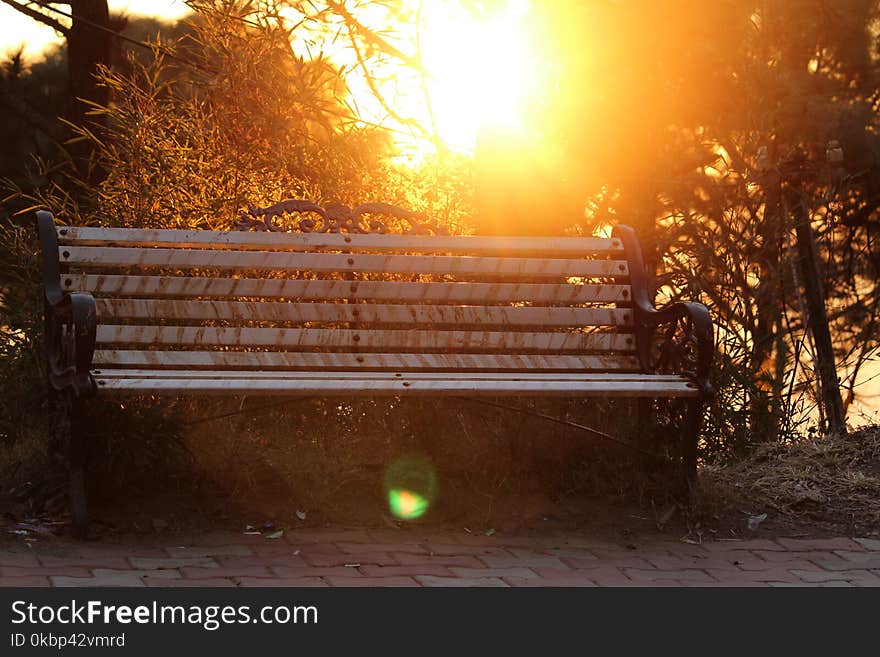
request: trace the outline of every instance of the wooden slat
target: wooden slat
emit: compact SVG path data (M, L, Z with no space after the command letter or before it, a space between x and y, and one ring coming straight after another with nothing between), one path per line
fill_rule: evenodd
M440 236L417 236L385 234L350 234L291 233L153 229L137 229L58 226L57 231L60 244L88 246L156 247L279 251L356 250L380 252L455 253L493 254L499 255L519 253L545 257L549 256L580 257L588 254L622 250L621 240L589 237L532 237Z
M291 370L348 370L359 368L366 370L480 370L563 371L568 370L639 371L639 361L632 355L576 355L504 354L474 354L314 353L274 352L97 350L93 362L100 367L210 368L245 368L251 370L284 369Z
M87 291L100 295L147 297L251 297L299 299L303 300L354 299L435 302L507 303L516 302L570 304L588 303L631 302L630 285L596 284L512 283L365 281L266 279L115 275L87 274L71 274L62 277L62 284L67 291Z
M649 375L638 373L579 373L575 372L539 373L528 372L518 373L480 372L476 373L410 372L404 373L392 372L345 371L332 373L316 372L277 372L213 370L147 370L111 369L93 371L94 376L105 379L136 378L167 379L214 379L233 380L246 379L299 381L304 380L328 379L337 380L370 380L391 381L399 379L417 381L445 380L502 381L570 381L575 382L622 381L679 382L687 380L679 375Z
M571 277L628 276L627 262L620 260L603 260L450 256L430 256L312 253L284 253L264 251L229 251L172 249L164 248L144 249L59 246L59 256L62 263L99 268L113 267L186 268L228 270L255 270L333 272L375 272L401 274L405 273L550 278Z
M533 396L672 397L696 397L699 393L695 386L683 379L675 382L663 380L619 381L600 380L596 381L499 380L495 381L462 379L451 376L445 380L416 380L405 378L382 380L335 379L330 377L307 380L252 379L160 379L142 378L120 379L95 377L99 392L136 394L227 395L342 396L378 395L411 396L485 395L494 396Z
M414 326L521 326L544 327L626 326L632 325L632 311L628 309L598 308L546 308L487 306L357 304L337 303L309 303L120 299L96 299L96 305L99 319L157 319L199 321L218 320L237 322L285 322L294 324L356 322L364 324L405 324Z
M391 330L309 329L145 326L98 325L96 341L100 344L177 344L207 346L264 346L309 348L313 347L374 349L379 348L424 349L434 350L459 349L537 351L633 351L634 339L631 333L560 333L526 332Z

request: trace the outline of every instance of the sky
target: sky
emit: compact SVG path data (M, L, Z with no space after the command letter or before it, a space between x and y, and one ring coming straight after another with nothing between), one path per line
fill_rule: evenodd
M48 44L63 42L63 38L52 29L22 14L6 4L0 3L0 58L16 50L23 45L25 58L32 61L39 58ZM144 15L177 19L190 11L182 0L109 0L110 13L125 13L129 15ZM62 11L69 12L69 7L61 6ZM58 16L62 23L68 19ZM44 11L50 16L52 12Z

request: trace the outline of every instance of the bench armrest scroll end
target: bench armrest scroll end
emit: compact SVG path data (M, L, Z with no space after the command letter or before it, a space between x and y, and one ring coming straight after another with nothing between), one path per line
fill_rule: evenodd
M652 367L664 371L671 369L689 375L698 386L702 395L707 398L715 395L709 380L715 347L713 326L708 310L704 304L693 302L676 302L659 309L653 308L636 313L642 325L653 336L657 327L667 326L658 348L654 350L657 354L653 360Z
M53 215L49 211L36 211L38 234L41 252L41 265L45 299L45 335L49 382L55 390L71 390L79 397L95 392L95 385L90 373L96 340L97 312L95 300L89 292L67 292L62 289L57 232Z
M712 361L715 347L713 325L707 308L703 304L692 302L676 302L657 310L648 289L648 278L639 242L634 230L630 226L619 225L614 228L613 237L621 240L628 265L631 289L637 353L642 368L645 372L660 373L678 373L690 376L704 397L710 397L714 394L709 380ZM668 325L658 346L656 339L657 328Z
M77 396L85 396L94 393L96 388L90 372L96 343L97 315L95 300L90 293L77 292L64 295L58 304L47 306L46 315L46 350L50 384L57 390L71 389Z

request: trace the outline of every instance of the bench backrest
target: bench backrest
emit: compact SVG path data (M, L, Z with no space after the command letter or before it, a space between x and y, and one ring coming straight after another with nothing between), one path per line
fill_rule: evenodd
M628 267L619 238L514 238L462 236L318 233L232 232L75 227L57 226L62 289L67 292L88 291L96 298L98 317L96 367L289 370L480 371L637 371Z

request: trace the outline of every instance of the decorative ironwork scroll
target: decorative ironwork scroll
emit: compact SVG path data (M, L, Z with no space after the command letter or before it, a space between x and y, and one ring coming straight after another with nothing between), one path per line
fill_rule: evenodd
M329 204L324 208L308 200L288 199L264 208L250 207L235 224L238 230L244 231L248 230L282 232L298 230L305 233L354 233L365 234L374 233L383 234L388 232L388 224L375 217L391 217L402 220L408 224L409 228L401 232L412 235L449 235L448 230L433 219L428 219L421 213L409 211L393 205L382 203L365 203L352 208L339 204ZM290 227L286 228L275 221L290 214L307 215L288 223Z

